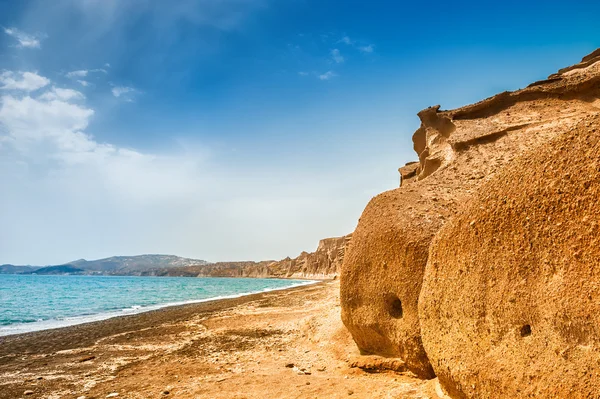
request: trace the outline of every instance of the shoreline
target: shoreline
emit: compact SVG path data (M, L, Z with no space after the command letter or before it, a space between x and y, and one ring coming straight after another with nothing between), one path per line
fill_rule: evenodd
M329 398L366 397L378 399L393 397L436 397L432 383L417 379L408 372L366 372L352 365L360 354L340 318L339 281L328 281L239 297L171 307L68 327L0 337L0 399L30 398L37 399L100 399L108 396L131 399L158 397L229 399L300 398L325 397Z
M314 284L328 280L294 279L286 279L272 278L279 280L290 280L290 286L279 288L267 288L262 290L245 292L235 294L220 296L198 299L194 299L143 306L133 305L127 308L111 310L94 314L82 315L66 316L62 319L50 319L27 323L18 323L0 326L0 343L2 343L2 338L5 337L54 329L65 328L88 323L98 322L114 318L140 314L171 307L229 299L233 299L255 294L283 290ZM163 278L163 276L114 276L117 277L150 277ZM235 277L201 277L204 278L237 278ZM193 278L191 277L176 277L164 276L168 278ZM300 283L291 283L292 280L299 281L303 281ZM101 276L104 277L113 277L111 276Z
M108 322L112 320L129 318L123 324L131 323L137 325L135 317L158 312L168 312L181 308L182 312L187 314L189 311L210 312L236 306L252 300L259 299L260 295L269 293L294 290L325 283L329 280L305 280L305 283L279 288L265 289L261 291L235 294L229 296L208 298L181 302L151 305L130 313L124 312L126 309L111 312L85 316L74 316L73 319L90 317L95 319L75 321L75 323L8 334L0 334L0 364L2 364L2 358L10 347L11 340L27 342L30 336L34 339L44 339L44 333L68 334L70 329L79 330L78 326L83 330L102 325L98 323ZM33 325L38 323L53 322L52 320L38 322L15 324L11 326L22 326ZM232 277L202 277L206 278L234 278ZM2 327L12 327L8 325ZM158 278L163 276L154 276Z
M0 275L19 276L60 276L65 277L69 276L88 277L125 277L148 278L203 278L226 279L265 279L288 280L307 280L326 281L337 280L337 274L331 275L318 275L321 277L291 277L269 276L220 276L200 275L194 276L160 275L147 275L125 274L95 274L91 273L87 274L68 273L62 274L54 274L48 273L44 274L30 273L0 273Z

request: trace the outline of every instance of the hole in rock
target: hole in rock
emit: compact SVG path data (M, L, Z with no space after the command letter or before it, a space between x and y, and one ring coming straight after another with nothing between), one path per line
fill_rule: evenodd
M387 302L388 311L391 317L398 319L403 317L403 311L402 304L401 300L395 295L391 294L387 297L386 303Z
M531 326L528 324L521 327L520 332L521 337L525 337L530 336L532 332L531 330Z

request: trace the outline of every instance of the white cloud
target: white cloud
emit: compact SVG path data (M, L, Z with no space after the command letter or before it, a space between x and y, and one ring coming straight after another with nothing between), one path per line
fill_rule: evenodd
M339 49L332 49L330 53L332 58L335 63L342 63L344 62L344 58L341 54Z
M106 74L108 73L107 70L100 68L96 69L86 70L77 70L69 72L65 75L69 78L75 79L76 78L81 78L86 77L91 73L96 73L98 72Z
M78 80L76 81L82 85L82 86L87 87L91 84L87 81L83 80Z
M14 28L4 28L4 32L18 41L17 47L22 48L40 48L41 46L40 40L46 36L38 34L36 35L28 34L18 29Z
M53 148L47 153L62 159L66 152L88 150L94 146L93 142L81 131L87 127L90 117L94 114L93 110L69 102L52 95L48 96L45 94L37 98L33 98L28 95L5 95L1 97L0 122L8 132L8 137L13 144L15 148L25 153L36 146L32 145L41 143L48 144Z
M134 88L126 86L116 86L111 89L113 96L118 98L135 92L136 91Z
M360 52L365 53L370 53L374 52L374 46L371 44L365 43L364 41L360 41L354 40L347 36L342 37L338 42L339 43L343 43L347 45L355 48L359 50Z
M77 90L57 88L53 86L37 97L21 92L3 95L0 99L0 123L5 133L1 135L3 144L0 148L0 154L5 151L4 155L38 165L46 175L54 181L58 177L64 178L85 171L87 180L92 176L97 178L101 189L113 190L128 197L142 198L147 195L155 199L167 190L175 192L181 195L188 192L186 185L191 182L184 175L184 181L178 180L176 172L180 169L187 167L186 161L172 163L166 158L98 142L94 137L85 132L95 111L80 102L86 98ZM74 188L81 184L85 185L89 183L75 182Z
M67 89L52 87L51 90L44 93L37 98L50 101L57 100L67 101L76 100L82 100L86 98L81 92L71 89Z
M0 89L7 90L16 90L30 92L38 90L46 86L50 83L50 80L33 72L23 72L3 71L0 75Z
M352 45L353 43L353 41L347 36L345 36L339 41L348 45Z
M75 70L77 71L72 71L67 73L66 76L69 78L83 77L87 77L87 76L89 72L88 70Z
M301 76L308 76L309 74L310 73L303 71L301 71L297 73Z
M372 45L368 45L366 46L360 46L359 49L361 52L366 53L372 53L374 50L374 46Z
M317 77L321 80L328 80L332 79L332 78L337 76L338 75L334 72L332 71L328 71L323 74L322 74Z

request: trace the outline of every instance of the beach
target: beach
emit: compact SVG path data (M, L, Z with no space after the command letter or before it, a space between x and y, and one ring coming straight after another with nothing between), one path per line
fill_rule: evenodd
M400 368L387 366L379 359L361 356L340 319L339 281L328 281L312 285L215 301L170 307L143 313L58 329L4 337L0 337L0 398L119 398L325 398L436 398L434 382L420 380Z

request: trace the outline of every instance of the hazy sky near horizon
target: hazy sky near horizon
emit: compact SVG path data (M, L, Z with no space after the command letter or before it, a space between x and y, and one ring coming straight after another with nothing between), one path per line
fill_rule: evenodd
M351 233L366 203L378 193L398 186L397 167L416 159L410 136L419 125L416 112L430 105L455 108L502 91L517 89L573 63L600 45L597 23L600 2L525 2L431 2L295 0L0 0L0 263L45 265L117 255L164 253L214 261L278 259L315 249L319 239Z

